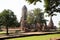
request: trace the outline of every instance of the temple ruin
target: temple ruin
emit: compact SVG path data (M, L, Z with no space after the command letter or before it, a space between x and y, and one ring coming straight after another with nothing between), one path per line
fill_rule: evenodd
M27 12L27 7L24 5L22 9L22 13L21 22L21 31L25 31L26 24Z
M27 7L24 5L22 9L22 17L21 17L21 31L23 31L26 32L27 31L30 30L31 32L32 28L33 28L34 30L37 30L37 31L47 31L51 29L56 29L56 26L55 27L53 21L52 21L52 18L50 18L50 21L48 25L46 24L46 21L42 27L40 23L36 23L36 24L34 24L33 26L30 25L30 26L28 26L29 24L28 25L26 20L27 20ZM35 26L35 28L33 28L33 26ZM29 28L29 27L32 27L32 28ZM27 26L28 26L28 27Z

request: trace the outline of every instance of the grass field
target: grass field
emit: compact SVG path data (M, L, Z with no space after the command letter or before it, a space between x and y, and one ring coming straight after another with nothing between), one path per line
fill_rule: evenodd
M53 34L49 35L43 35L35 36L25 37L19 38L7 39L10 40L49 40L50 38L54 38L58 37L59 39L60 35L60 34Z
M3 31L1 32L0 33L0 34L4 34L7 33Z

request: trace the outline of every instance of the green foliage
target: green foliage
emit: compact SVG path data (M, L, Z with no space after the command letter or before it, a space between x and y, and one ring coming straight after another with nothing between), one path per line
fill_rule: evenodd
M25 0L29 2L28 3L32 4L32 3L36 4L38 1L41 2L41 0Z
M32 10L35 16L36 16L40 15L38 14L41 13L42 10L39 8L34 8L36 9Z
M43 23L45 19L44 18L44 13L40 11L43 11L39 8L37 8L33 10L34 15L35 19L36 22Z
M12 12L12 11L8 9L9 10L3 10L0 14L0 24L2 24L2 25L11 27L12 25L12 27L15 26L16 26L17 20L15 14L14 16L14 12Z
M53 22L52 19L53 16L55 15L55 16L57 15L53 13L56 12L60 12L60 8L57 6L60 6L60 0L44 0L45 4L45 11L48 15L49 16L51 17L50 22L51 20L51 24Z
M46 12L50 15L51 15L55 12L60 12L60 8L58 7L60 4L60 0L44 0L45 4L45 12Z
M34 23L34 16L32 12L30 11L29 10L27 18L27 22L30 24Z
M44 0L45 6L44 4L45 8L45 12L46 12L50 15L54 12L60 12L60 0ZM43 0L25 0L28 1L31 5L32 3L36 4L38 1L41 2Z
M39 23L46 23L46 20L44 18L44 13L40 11L43 11L39 8L37 8L33 10L29 12L28 11L27 21L28 23L33 24L34 22L34 24L38 22Z

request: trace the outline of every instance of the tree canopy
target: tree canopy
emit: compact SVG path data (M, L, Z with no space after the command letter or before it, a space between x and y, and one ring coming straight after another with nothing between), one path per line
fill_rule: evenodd
M17 20L16 16L15 16L13 11L9 10L3 10L0 14L0 20L1 22L0 23L5 26L7 26L5 25L12 27L10 26L15 26L18 21Z
M50 15L51 15L55 12L60 12L60 6L59 8L60 4L60 0L44 0L45 4L45 12L46 12Z
M28 11L27 21L30 23L35 23L39 22L40 23L45 23L46 21L44 18L44 14L40 8L35 8L35 9L30 11L29 13Z
M29 10L27 17L27 23L31 24L34 23L34 14L30 11Z
M50 15L54 12L60 12L60 0L44 0L42 1L44 1L45 11L46 12ZM26 0L27 1L28 1L28 3L32 4L33 2L35 5L38 1L41 2L42 0Z
M25 0L31 4L34 3L35 5L38 1L41 2L41 0Z

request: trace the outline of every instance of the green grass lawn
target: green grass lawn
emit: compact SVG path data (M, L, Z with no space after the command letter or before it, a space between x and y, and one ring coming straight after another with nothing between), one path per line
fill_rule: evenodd
M4 34L7 33L3 31L1 32L0 33L0 34Z
M60 34L53 34L49 35L44 35L34 36L26 37L18 38L8 39L11 40L50 40L48 39L53 38L60 37Z

